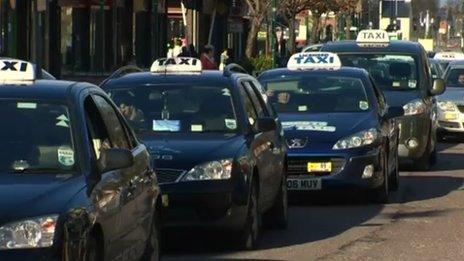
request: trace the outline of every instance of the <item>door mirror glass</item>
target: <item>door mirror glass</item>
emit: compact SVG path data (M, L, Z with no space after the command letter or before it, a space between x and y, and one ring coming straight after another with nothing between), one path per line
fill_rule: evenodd
M272 118L259 118L257 122L257 127L258 131L263 132L273 131L275 130L277 126L275 120Z
M432 95L439 95L444 93L445 91L445 83L443 79L435 79L433 83L433 86L431 91L430 91Z
M403 108L401 107L395 106L393 107L388 107L387 115L385 116L389 119L392 119L398 117L404 116L405 113Z
M123 169L127 168L132 167L134 163L134 159L132 153L126 149L121 149L112 148L102 151L98 163L99 170L103 173L119 169Z

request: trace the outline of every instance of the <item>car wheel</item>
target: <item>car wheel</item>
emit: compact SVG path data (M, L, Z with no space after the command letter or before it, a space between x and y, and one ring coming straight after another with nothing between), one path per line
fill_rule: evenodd
M142 260L153 261L159 261L160 260L161 250L161 233L160 222L159 209L157 209L153 218L152 226L152 230L150 231L150 235L145 252L143 256Z
M245 225L243 229L240 233L238 239L238 245L240 249L247 250L252 250L256 248L260 230L260 225L261 220L259 211L258 200L258 195L257 186L253 183L251 190L247 217Z
M267 212L263 218L263 222L265 223L266 227L278 229L286 229L288 222L288 198L286 182L286 176L284 173L279 192L271 209Z
M100 258L98 245L98 241L94 234L90 234L87 239L85 253L85 259L83 260L90 261L97 261L101 260Z
M399 168L399 162L398 155L399 154L395 153L395 168L393 172L391 173L390 174L388 186L389 186L390 191L397 191L399 188L400 179Z
M383 155L383 164L382 169L384 177L383 180L382 184L378 187L370 191L370 200L374 203L383 204L388 202L389 189L388 178L388 165L387 161Z

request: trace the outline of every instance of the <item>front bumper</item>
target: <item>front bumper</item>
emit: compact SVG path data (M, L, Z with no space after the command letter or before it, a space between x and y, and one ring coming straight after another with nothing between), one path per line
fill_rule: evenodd
M440 132L449 133L464 133L464 113L460 111L452 112L447 112L440 110L438 112L438 128Z
M398 154L400 161L413 160L421 158L424 154L426 152L427 146L430 140L431 126L431 118L426 114L421 114L419 115L405 116L398 119L398 123L400 131L398 150Z
M39 261L46 261L61 260L61 258L56 255L55 249L51 248L40 248L38 249L20 249L4 250L0 250L0 260L5 261L26 261L30 260Z
M381 185L384 178L380 162L380 150L377 148L369 150L361 149L355 150L348 152L338 152L334 151L329 153L296 153L289 150L287 172L287 185L291 180L298 179L298 180L313 179L320 180L321 184L320 189L314 190L326 190L351 188L362 189L370 189L375 188ZM307 171L307 166L308 162L328 162L332 162L332 173L323 173L316 175ZM374 165L374 172L372 177L363 178L363 172L368 165ZM294 192L290 187L289 191ZM298 190L297 193L303 190Z
M207 181L185 182L166 184L162 184L161 188L163 195L163 203L162 216L164 228L178 228L182 227L197 228L208 228L212 229L219 228L223 229L240 230L245 223L247 213L248 195L246 185L236 185L230 180L224 181Z

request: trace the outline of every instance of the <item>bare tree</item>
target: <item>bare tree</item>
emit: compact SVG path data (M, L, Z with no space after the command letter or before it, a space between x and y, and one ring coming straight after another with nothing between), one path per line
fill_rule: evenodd
M352 15L357 9L360 3L360 0L336 0L336 4L333 11L339 12L344 15L345 19L345 29L346 39L351 39L351 32L350 28L352 27Z
M279 7L279 13L288 24L289 34L289 41L290 53L294 53L296 49L296 45L295 43L296 39L295 30L296 20L296 16L303 11L310 9L312 1L310 0L281 0Z
M253 55L255 47L256 39L262 23L269 11L271 0L245 0L248 7L248 14L250 18L250 30L247 37L246 49L245 53L247 58L251 58Z
M310 8L312 15L312 38L311 42L316 43L320 42L320 22L322 14L327 13L333 10L337 10L338 5L337 0L308 0L310 3Z

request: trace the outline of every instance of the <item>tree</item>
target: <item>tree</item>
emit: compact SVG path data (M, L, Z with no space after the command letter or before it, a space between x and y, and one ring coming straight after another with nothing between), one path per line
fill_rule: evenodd
M337 0L336 4L333 9L336 9L331 11L339 12L344 15L345 19L345 29L346 39L351 39L351 32L350 28L352 27L352 19L351 19L353 14L357 9L360 2L360 0Z
M279 7L279 14L281 14L282 18L287 22L289 31L289 40L290 52L293 53L295 52L296 46L295 42L296 38L295 32L296 16L303 11L310 9L312 2L311 0L281 0Z
M312 15L312 33L311 31L312 39L311 43L316 43L320 42L320 19L322 15L322 14L327 13L330 11L338 9L337 8L338 0L307 0L310 4L310 8Z
M247 37L246 49L245 53L247 58L251 58L253 55L256 41L259 30L264 19L268 13L271 4L271 0L245 0L248 7L248 14L250 18L250 30Z

